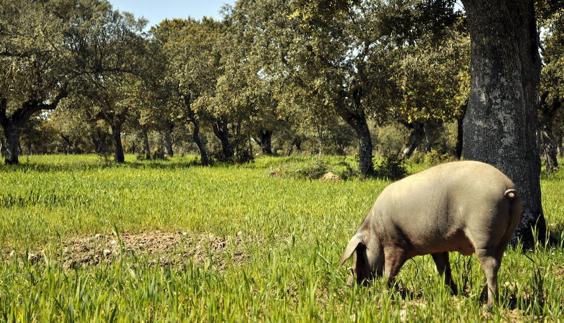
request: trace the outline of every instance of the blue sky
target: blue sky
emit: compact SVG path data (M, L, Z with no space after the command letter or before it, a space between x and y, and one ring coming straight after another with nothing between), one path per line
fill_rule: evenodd
M191 17L199 19L205 16L217 18L221 18L220 11L224 4L233 4L236 0L109 0L115 9L122 11L127 11L132 13L137 17L144 17L149 20L149 26L157 24L165 18L182 18Z

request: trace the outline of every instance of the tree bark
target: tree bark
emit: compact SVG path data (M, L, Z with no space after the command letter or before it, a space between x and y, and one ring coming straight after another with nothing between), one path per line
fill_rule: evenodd
M459 161L462 157L463 153L464 131L464 120L466 113L468 102L467 102L463 105L462 110L462 114L456 119L457 123L457 138L455 150L455 156Z
M219 119L215 119L212 123L213 132L220 141L222 146L222 154L221 159L225 162L232 162L234 159L234 150L229 138L229 130L226 121Z
M423 139L425 134L424 131L424 127L423 123L419 122L415 122L415 123L407 126L411 128L410 135L406 146L402 153L402 159L407 159L411 157L418 146L419 146Z
M2 124L7 143L5 160L5 164L10 165L15 165L19 164L20 145L19 142L21 130L18 126L11 123L5 123L7 124Z
M464 133L463 154L466 159L483 161L494 165L510 177L515 183L524 202L524 209L521 222L514 236L520 238L526 248L533 247L533 230L537 230L539 239L544 242L546 230L541 202L540 179L540 157L536 138L537 124L538 86L540 77L540 61L533 0L463 0L468 19L472 45L472 90L463 126Z
M0 124L3 127L7 141L7 156L5 160L7 164L19 164L19 153L21 152L20 143L20 136L21 130L33 115L44 110L55 110L62 99L66 98L68 94L66 86L63 86L55 97L48 99L39 99L34 97L26 101L8 117L7 112L8 99L0 97ZM50 103L45 103L46 101L50 101Z
M558 99L553 99L551 103L547 102L548 92L546 92L541 95L540 104L540 131L541 153L545 161L546 171L550 173L557 171L559 167L558 164L558 147L559 149L558 134L554 131L555 119L559 110L561 107L561 101Z
M164 133L164 142L165 150L166 154L170 157L174 157L173 142L172 133L174 126L172 123L168 122L165 126Z
M147 160L151 158L150 141L149 142L148 130L146 127L142 127L142 134L141 132L143 143L143 153L146 160L147 158Z
M373 154L373 145L371 135L365 114L360 112L355 113L345 109L339 109L339 112L344 121L354 129L357 135L359 142L359 168L362 176L369 177L374 175Z
M124 153L123 148L121 137L122 124L120 123L112 123L111 125L112 135L114 143L114 154L115 162L120 163L124 163L125 161Z
M199 118L196 114L191 108L191 99L190 95L183 95L184 105L185 110L188 122L192 123L193 127L192 138L197 146L200 153L200 161L203 166L206 166L210 165L210 160L208 152L205 144L201 137L200 130L200 122Z
M272 139L273 131L264 129L259 131L259 141L261 148L262 153L265 155L273 155L272 146Z
M201 163L204 167L210 165L210 161L208 153L205 144L201 138L200 131L200 125L198 120L194 120L193 125L194 129L193 130L192 137L199 150Z

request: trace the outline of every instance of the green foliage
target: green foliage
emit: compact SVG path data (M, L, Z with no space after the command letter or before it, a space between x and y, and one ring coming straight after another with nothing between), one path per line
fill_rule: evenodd
M404 126L397 124L390 124L385 126L377 128L376 143L376 147L378 151L381 155L386 156L398 155L402 150L404 146L408 139L408 134Z
M423 154L423 163L426 165L431 166L438 165L438 164L453 160L452 156L448 154L442 153L434 149L431 150L431 151L425 154Z
M404 159L400 158L398 153L394 155L385 155L380 162L376 165L376 177L388 180L399 180L407 175L407 171Z
M269 168L310 163L308 158L260 158L250 165L207 168L194 166L194 158L174 158L167 162L135 162L130 155L126 165L101 165L94 155L83 156L35 156L18 168L2 166L0 171L3 187L0 197L0 314L1 320L42 321L93 321L97 320L136 321L154 320L159 321L246 321L250 320L297 321L401 320L418 321L527 321L534 320L557 321L564 315L561 303L564 293L562 277L564 212L562 191L564 176L562 172L542 182L544 208L550 233L559 240L528 253L512 249L507 250L499 273L500 303L491 313L483 309L479 301L484 279L478 260L453 253L451 257L454 278L459 287L465 286L465 295L451 296L438 275L431 257L417 257L405 264L398 278L406 298L379 279L373 286L349 288L345 285L347 269L338 265L338 259L345 245L387 182L379 180L359 180L328 182L272 177ZM65 241L74 237L92 237L98 233L111 235L116 229L121 234L159 230L177 232L199 233L228 238L242 237L244 261L235 262L231 251L219 256L225 267L218 268L212 257L202 262L190 257L180 266L153 265L145 256L120 256L115 263L64 270L60 254ZM25 254L27 249L29 254L43 251L47 257L36 262ZM323 158L328 166L343 161L342 157Z

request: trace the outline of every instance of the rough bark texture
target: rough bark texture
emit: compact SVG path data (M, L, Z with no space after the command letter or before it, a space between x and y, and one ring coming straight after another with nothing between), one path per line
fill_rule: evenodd
M514 181L525 204L522 220L516 232L516 237L520 237L526 247L532 247L533 228L538 229L539 236L543 241L545 232L545 225L541 203L539 150L536 139L537 123L538 87L540 75L540 60L538 52L538 38L535 21L533 0L462 0L467 14L472 43L472 91L463 126L464 130L463 154L465 159L482 161L495 165Z
M112 135L114 143L114 153L115 161L118 163L124 163L125 161L124 153L123 148L121 137L121 131L122 125L118 123L115 123L111 125L111 127Z

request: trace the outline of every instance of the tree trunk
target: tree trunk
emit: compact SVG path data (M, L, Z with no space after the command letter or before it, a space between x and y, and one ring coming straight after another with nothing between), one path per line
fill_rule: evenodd
M149 142L148 130L144 127L142 127L142 134L141 132L143 143L143 153L146 160L151 159L150 140Z
M343 109L338 109L341 116L355 131L359 140L359 168L362 176L368 177L374 175L373 154L373 147L372 140L366 117L364 113L356 113Z
M272 146L272 139L273 131L269 130L260 130L259 133L259 139L262 153L265 155L273 155Z
M183 96L185 111L187 116L188 122L193 123L193 128L192 137L194 141L197 146L200 153L201 164L204 166L210 165L210 161L208 152L205 144L201 137L200 132L200 125L199 118L196 114L191 108L191 95L185 95Z
M557 147L558 154L560 158L564 158L564 151L563 138L561 134L559 134L556 139Z
M201 138L200 131L200 125L198 120L193 120L193 125L194 127L192 137L198 148L200 153L201 165L206 166L210 165L210 161L208 153L205 144Z
M541 95L540 104L540 132L541 152L545 162L547 172L550 173L554 172L558 170L558 152L559 146L558 135L554 130L555 121L558 112L561 107L561 103L559 99L553 99L551 103L547 102L548 92L546 92Z
M123 148L121 137L121 130L122 126L123 125L115 123L111 125L112 135L114 143L114 152L115 162L120 163L124 163L125 161L124 153Z
M227 126L227 122L217 119L212 124L213 131L216 136L220 141L222 146L222 153L221 160L227 162L232 162L234 159L234 151L233 147L230 142L229 137L229 131Z
M6 139L6 150L5 163L9 165L15 165L19 164L20 144L19 142L21 129L16 125L10 122L8 122L3 124L3 128Z
M459 118L461 119L457 119L457 138L455 150L455 155L458 160L462 159L463 147L464 130L463 123L463 118Z
M410 124L411 130L410 135L406 147L402 153L402 159L406 159L410 158L413 154L415 150L421 143L424 137L424 130L423 123L417 122L411 125Z
M545 162L546 172L548 173L552 173L557 171L559 167L558 162L558 152L557 143L554 135L550 129L540 130L542 150L542 154L544 158Z
M457 138L455 150L455 156L459 161L462 157L463 152L464 130L463 123L467 108L468 104L466 101L462 107L462 114L456 119L457 123Z
M468 15L469 28L472 42L472 86L471 95L463 126L464 131L463 154L466 159L483 161L494 165L510 177L515 183L524 202L524 209L521 222L514 236L520 238L526 248L533 247L533 230L537 229L539 239L544 242L546 230L541 202L540 181L540 157L536 138L537 122L538 88L540 73L540 62L533 0L514 1L510 0L462 0Z
M174 157L173 144L172 132L173 130L173 124L169 123L165 125L164 134L164 142L165 150L166 154L170 157Z

